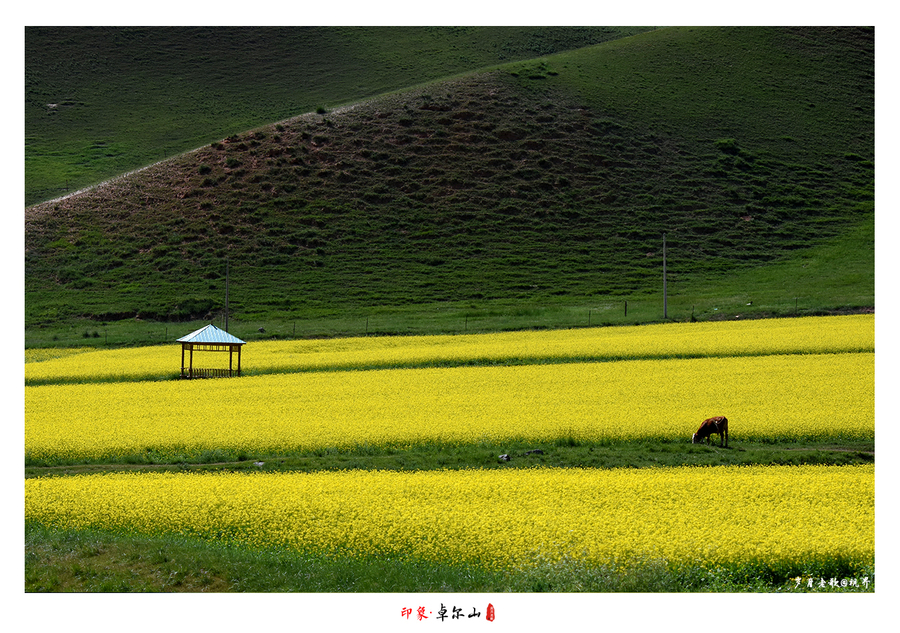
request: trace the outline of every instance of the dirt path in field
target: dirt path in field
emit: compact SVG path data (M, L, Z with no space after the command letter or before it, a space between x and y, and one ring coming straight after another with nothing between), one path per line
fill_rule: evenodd
M291 472L330 471L350 468L403 470L444 467L437 463L434 455L419 455L414 451L407 457L392 455L362 455L350 454L330 457L302 456L271 457L267 459L202 463L154 464L85 464L54 466L31 466L25 468L25 477L64 476L83 474L121 472L190 472L219 471L243 472L268 471ZM804 463L857 463L874 463L875 450L871 443L861 442L855 449L852 445L762 447L758 446L734 447L737 452L731 455L736 464L744 450L765 451L755 459L762 465L786 463L779 455L793 463L796 456ZM563 467L638 467L651 465L645 450L632 450L625 455L613 449L606 459L598 458L582 447L568 449L545 445L541 460L545 465ZM670 461L670 465L696 465L707 462L722 465L721 456L732 453L731 446L723 452L718 450L712 451L705 460L687 453ZM454 466L458 468L496 466L494 456L486 458L484 454L476 452L465 456ZM512 467L518 467L527 463L519 460ZM797 452L806 452L806 456L797 456Z
M254 466L256 462L240 461L232 462L197 463L175 464L94 464L38 467L26 467L26 472L52 474L77 474L89 472L119 471L126 470L158 470L163 469L175 471L192 471L223 467L232 468L236 466L242 466L249 471L248 464ZM261 469L262 465L256 468Z

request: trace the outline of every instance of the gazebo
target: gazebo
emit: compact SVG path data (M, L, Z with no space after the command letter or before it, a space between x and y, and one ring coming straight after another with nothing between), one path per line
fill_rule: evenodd
M241 370L241 348L246 342L210 324L177 340L182 346L181 377L190 379L195 378L222 377L240 376ZM217 369L195 368L193 364L193 355L195 350L200 351L208 351L229 352L229 358L228 369ZM237 351L237 369L233 370L233 356ZM185 361L186 351L188 356L188 363L186 367Z

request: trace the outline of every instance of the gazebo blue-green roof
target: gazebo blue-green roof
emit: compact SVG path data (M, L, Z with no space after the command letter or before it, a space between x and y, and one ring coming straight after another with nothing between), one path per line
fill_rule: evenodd
M181 378L223 377L240 376L241 370L241 348L246 342L213 325L210 324L176 340L182 344ZM229 369L217 369L197 368L193 367L193 350L204 351L214 351L229 352ZM237 354L237 369L233 370L233 357L235 350ZM188 366L185 365L185 352L188 352Z

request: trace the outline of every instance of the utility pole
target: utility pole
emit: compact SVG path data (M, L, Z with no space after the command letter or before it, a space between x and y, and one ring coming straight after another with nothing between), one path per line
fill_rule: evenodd
M226 278L225 301L225 331L228 332L228 325L229 303L229 261L226 257Z
M667 319L667 286L666 263L666 245L665 234L663 234L663 281L664 303L664 319Z

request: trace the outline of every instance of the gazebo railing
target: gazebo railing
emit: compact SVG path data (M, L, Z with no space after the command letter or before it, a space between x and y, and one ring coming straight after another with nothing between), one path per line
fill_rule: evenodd
M183 368L182 373L182 378L206 378L229 377L239 375L239 371L233 371L229 369L215 369L197 368L195 367L191 369Z

